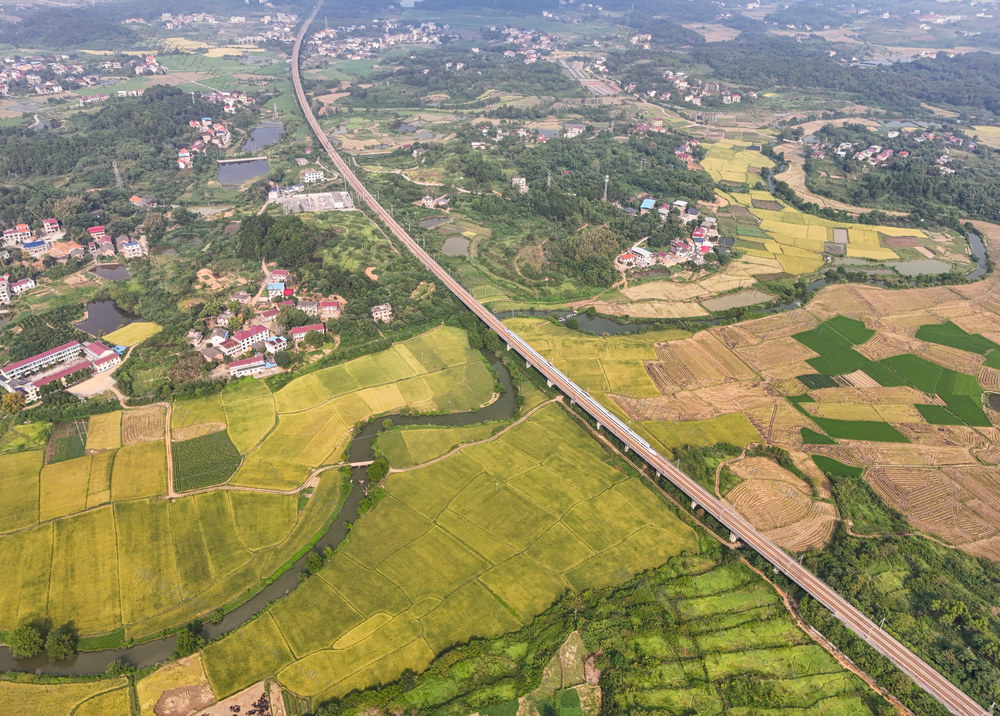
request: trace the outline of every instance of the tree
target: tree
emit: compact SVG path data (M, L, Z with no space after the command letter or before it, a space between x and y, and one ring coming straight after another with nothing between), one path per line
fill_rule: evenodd
M278 366L283 368L287 368L291 362L289 353L286 351L277 351L274 355L275 362Z
M34 626L29 624L25 624L8 633L6 640L6 644L11 650L15 658L21 659L33 657L40 652L43 646L44 641L40 630Z
M105 676L113 678L116 677L130 674L135 672L135 667L132 665L120 659L117 659L108 664L105 671Z
M198 219L198 215L183 207L179 207L175 209L171 213L173 220L182 226L187 226Z
M324 566L324 559L322 555L316 552L311 552L305 564L307 570L311 575L316 573Z
M176 645L173 653L172 658L177 659L190 655L198 651L206 645L207 641L188 626L183 628L178 632Z
M312 347L317 348L321 347L325 341L325 335L319 331L309 331L303 339L306 344Z
M6 415L18 413L25 407L26 401L24 393L5 393L0 400L0 414Z
M384 456L379 456L366 468L366 472L369 479L373 484L376 483L388 474L389 466L388 459Z
M45 642L45 650L50 661L55 662L61 662L70 661L75 658L77 652L76 647L76 640L73 634L65 627L60 627L50 631Z

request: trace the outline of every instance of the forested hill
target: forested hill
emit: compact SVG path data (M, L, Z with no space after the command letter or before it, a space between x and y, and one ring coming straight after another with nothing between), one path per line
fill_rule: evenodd
M100 184L93 175L101 167L108 167L112 159L134 160L148 170L162 169L175 163L175 147L190 140L192 136L188 121L193 118L214 114L220 107L191 96L175 88L159 85L148 88L141 98L109 100L94 116L78 115L69 133L54 132L39 135L24 127L0 128L0 178L11 179L58 175L79 172L93 184Z
M971 53L950 58L928 59L874 68L849 67L830 55L835 46L818 38L798 42L790 38L761 33L747 33L732 42L706 44L693 49L691 53L696 59L713 67L718 78L744 85L763 87L776 86L820 88L851 93L870 103L902 110L923 102L948 105L963 110L1000 114L1000 87L994 79L1000 75L1000 57L987 53Z

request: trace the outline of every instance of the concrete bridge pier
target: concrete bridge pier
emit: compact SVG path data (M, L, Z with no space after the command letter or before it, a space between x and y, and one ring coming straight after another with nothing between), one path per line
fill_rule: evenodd
M697 508L697 504L695 500L691 500L691 509L695 509Z
M554 387L553 386L553 382L549 379L547 379L547 386L550 388Z
M730 532L729 540L731 543L735 543L738 539L738 537L734 532Z
M511 346L508 342L506 345L507 352L511 350Z

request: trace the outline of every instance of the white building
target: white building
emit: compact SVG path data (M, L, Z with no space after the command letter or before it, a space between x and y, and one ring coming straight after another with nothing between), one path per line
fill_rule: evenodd
M0 303L9 303L11 298L9 279L9 274L0 275Z
M512 186L516 187L521 194L524 194L528 192L528 188L526 178L522 177L516 177L512 179Z
M267 364L262 355L231 362L228 366L231 377L236 378L252 375L261 372L266 369Z
M375 321L387 323L391 321L393 317L391 304L387 303L373 307L371 311L372 316Z
M16 295L24 291L34 288L37 285L34 279L29 277L11 283L9 289L12 294Z
M303 183L313 183L323 181L325 180L325 173L321 170L308 170L302 173Z
M272 336L265 341L265 350L270 353L275 353L286 349L288 344L287 339L282 336Z
M21 378L39 371L49 366L79 357L81 350L81 344L76 341L72 341L31 357L11 363L0 369L0 377L11 379Z

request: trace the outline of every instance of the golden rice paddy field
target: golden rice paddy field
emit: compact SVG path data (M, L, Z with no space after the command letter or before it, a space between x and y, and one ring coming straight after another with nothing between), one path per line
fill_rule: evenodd
M553 403L492 441L465 448L438 463L390 475L383 500L357 522L347 541L317 575L271 607L261 617L203 650L203 662L215 694L228 695L272 673L295 694L324 699L398 677L405 669L424 670L435 655L454 643L515 630L528 623L566 590L579 591L614 583L619 569L645 569L684 551L698 552L696 533L672 515L646 485L611 466L604 451L562 407ZM281 647L263 650L254 646L263 642Z
M124 629L126 637L139 638L185 622L230 601L272 574L320 529L336 508L341 493L338 471L323 473L311 498L300 502L299 495L235 490L210 491L167 500L167 432L176 451L188 441L219 435L239 461L230 467L231 484L276 489L298 488L316 467L338 463L354 425L378 413L395 412L405 407L442 412L471 410L491 400L495 384L480 354L470 348L464 331L441 327L383 352L302 376L273 394L263 383L250 379L232 384L219 394L177 403L171 410L169 432L163 404L93 416L86 434L86 455L43 466L44 449L0 455L0 488L5 496L0 511L0 560L24 566L11 574L11 584L0 592L0 630L11 629L30 619L43 618L58 624L71 621L82 636ZM174 471L185 469L174 452ZM196 452L195 464L209 455Z

